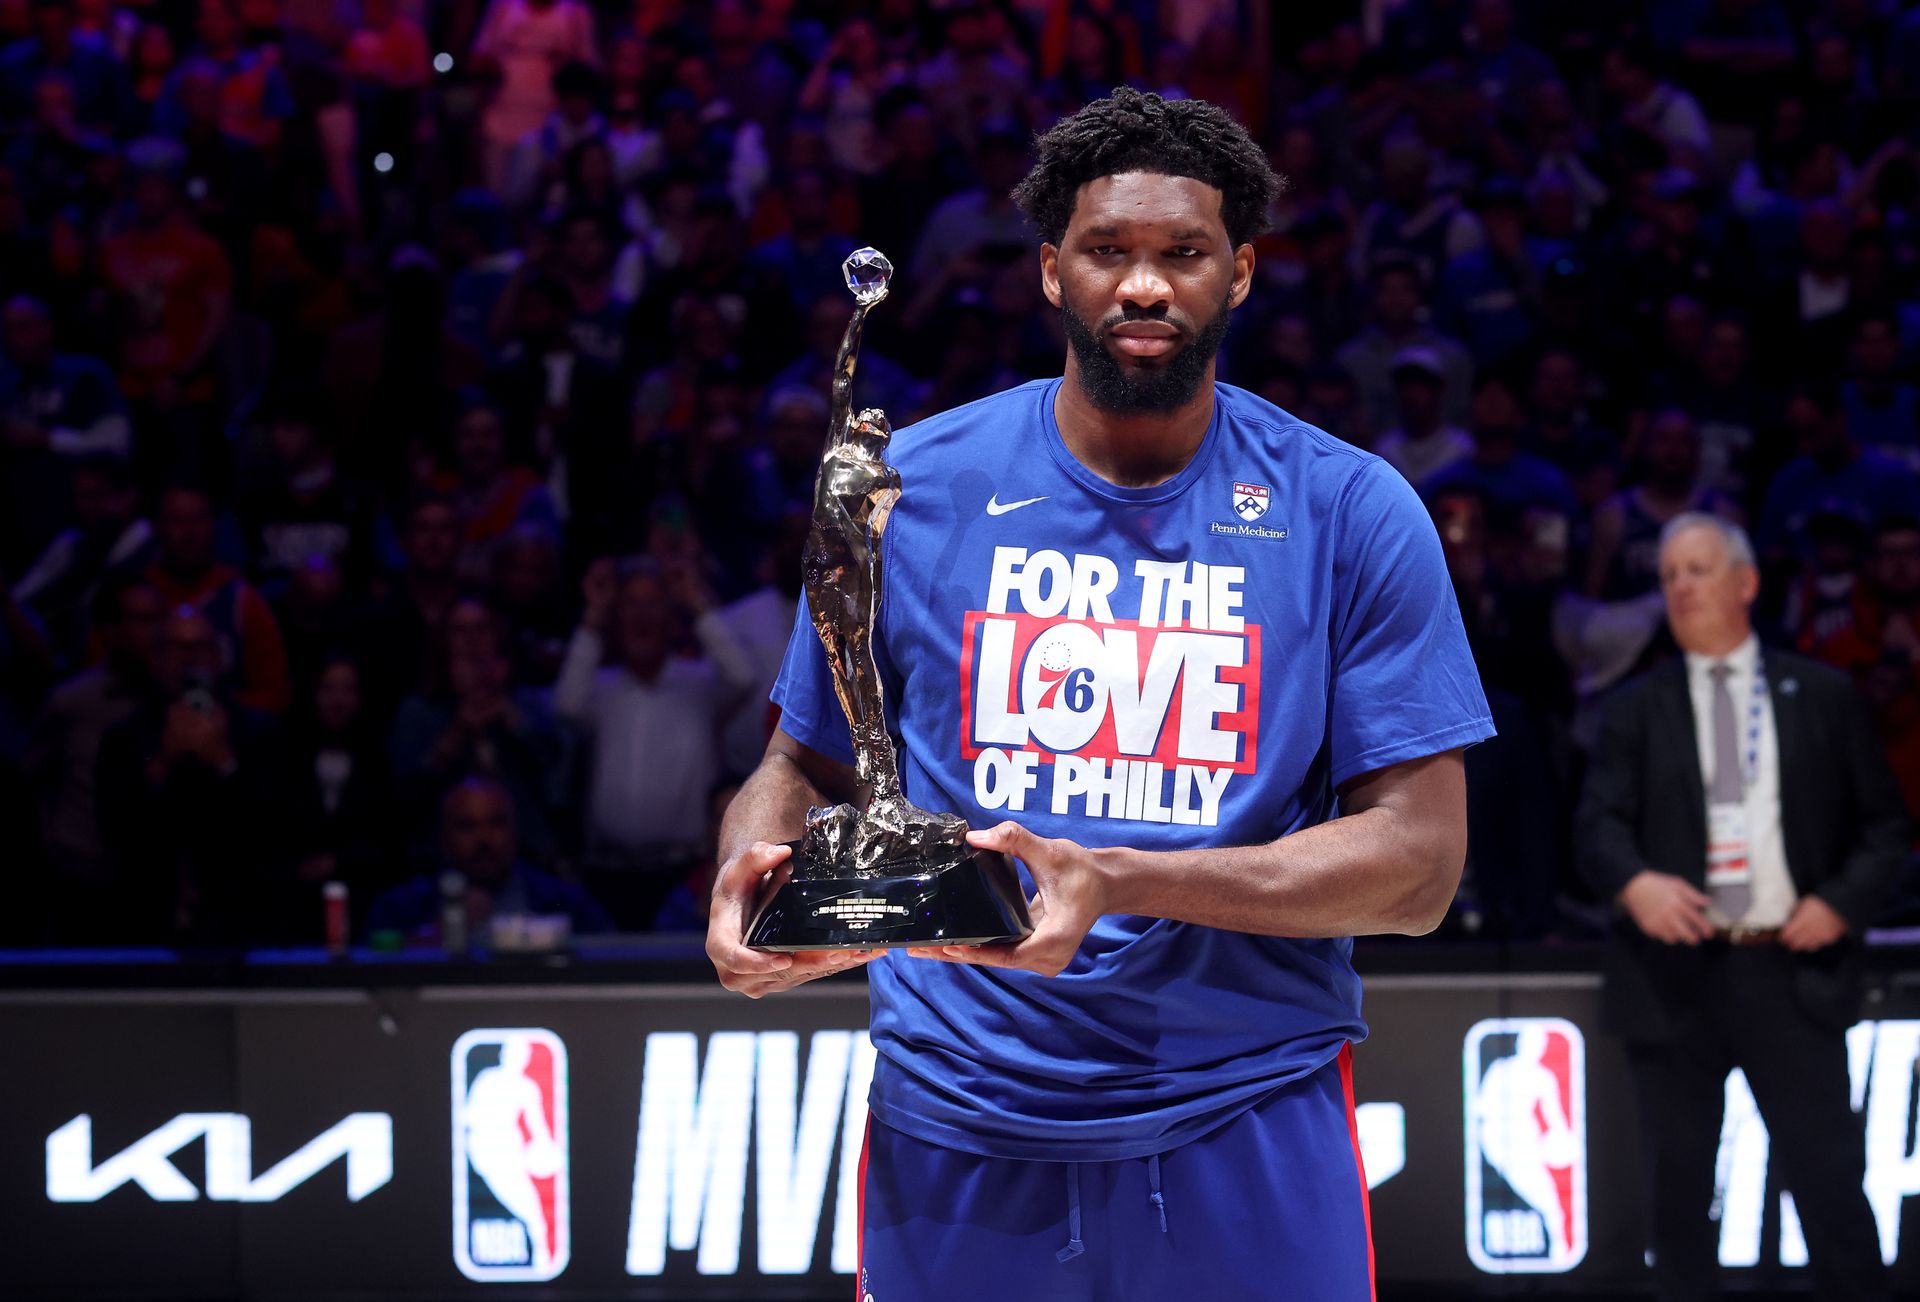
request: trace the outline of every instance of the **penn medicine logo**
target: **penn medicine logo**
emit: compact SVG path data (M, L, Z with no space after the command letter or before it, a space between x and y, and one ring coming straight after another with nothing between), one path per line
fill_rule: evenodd
M1235 481L1233 485L1232 502L1235 513L1242 520L1251 523L1266 515L1270 507L1271 491L1269 486Z
M463 1275L478 1282L549 1281L566 1269L570 1255L567 1055L554 1032L538 1028L489 1029L468 1031L457 1040L451 1054L454 1257Z
M1234 775L1253 773L1257 758L1260 628L1243 617L1245 568L1192 562L1136 560L1127 576L1108 556L996 547L985 608L964 615L961 660L962 757L973 765L975 798L983 810L1044 809L1090 817L1202 826L1218 825L1221 799ZM1116 619L1111 600L1124 583L1138 593L1138 619Z
M1558 1273L1570 1270L1584 1258L1588 1247L1585 1070L1584 1038L1577 1026L1562 1018L1513 1018L1482 1020L1468 1031L1464 1049L1467 1247L1473 1263L1485 1273Z

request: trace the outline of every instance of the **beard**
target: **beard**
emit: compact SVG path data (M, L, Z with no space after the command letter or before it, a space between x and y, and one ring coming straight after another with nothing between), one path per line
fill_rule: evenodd
M1095 406L1118 415L1169 414L1193 398L1224 341L1230 320L1230 290L1214 316L1195 333L1181 332L1182 346L1152 367L1122 364L1109 350L1099 334L1080 317L1063 298L1061 309L1067 338L1077 362L1081 386ZM1102 324L1107 329L1123 322L1163 318L1135 311L1128 311Z

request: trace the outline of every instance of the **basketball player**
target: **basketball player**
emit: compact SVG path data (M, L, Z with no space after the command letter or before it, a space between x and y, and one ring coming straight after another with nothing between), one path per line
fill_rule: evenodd
M886 533L887 596L874 637L908 800L967 819L970 841L1018 860L1036 929L1013 946L889 952L869 968L878 1065L870 1097L859 1296L883 1302L1007 1299L1368 1299L1373 1285L1365 1185L1353 1129L1350 1045L1365 1034L1350 936L1431 930L1449 906L1465 856L1463 749L1493 732L1431 522L1393 468L1214 376L1230 312L1246 299L1276 177L1247 133L1215 106L1120 90L1052 127L1015 196L1042 238L1037 269L1071 341L1063 377L1026 384L898 431L889 450L905 486ZM848 730L804 605L774 694L782 724L723 825L708 949L725 986L757 998L870 959L873 955L755 953L741 943L754 902L812 805L857 798Z

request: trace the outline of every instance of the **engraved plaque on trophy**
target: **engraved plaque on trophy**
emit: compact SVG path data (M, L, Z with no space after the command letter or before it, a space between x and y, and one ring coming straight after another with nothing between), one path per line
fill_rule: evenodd
M882 542L887 519L902 490L900 475L883 457L892 429L878 408L852 412L852 383L866 314L888 294L893 267L876 249L862 248L849 256L842 269L856 304L836 358L828 445L816 483L811 527L802 561L811 619L828 658L838 699L848 719L859 781L869 794L864 810L846 804L809 810L804 835L792 844L791 875L764 899L746 933L749 948L788 951L1016 942L1033 930L1016 873L1004 855L967 846L963 818L919 809L904 798L871 643L882 594Z

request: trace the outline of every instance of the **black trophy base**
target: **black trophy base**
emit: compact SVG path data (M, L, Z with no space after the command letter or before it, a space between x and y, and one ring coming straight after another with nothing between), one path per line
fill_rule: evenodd
M973 850L959 862L925 871L869 876L799 876L801 869L764 901L747 929L746 944L751 949L776 952L893 948L928 945L978 945L1015 942L1031 934L1032 926L1016 873L1007 859L996 851ZM791 843L797 863L801 843Z

